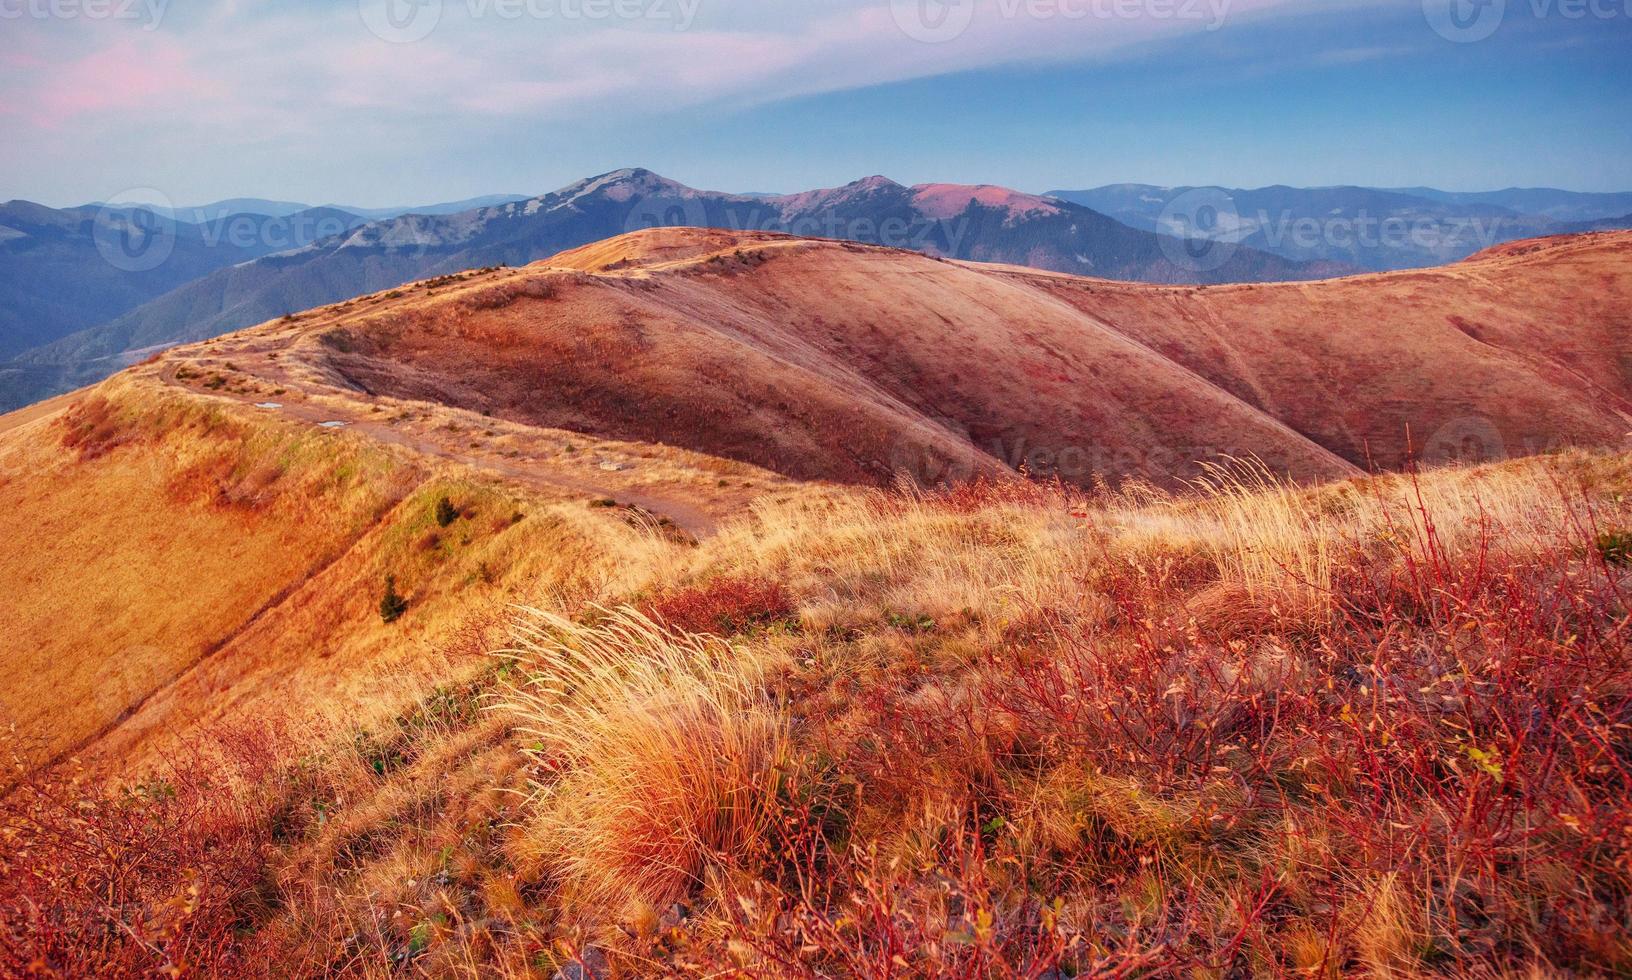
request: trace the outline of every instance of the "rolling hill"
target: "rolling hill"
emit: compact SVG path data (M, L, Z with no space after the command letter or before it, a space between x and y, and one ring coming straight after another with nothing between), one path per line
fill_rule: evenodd
M519 422L585 431L609 438L667 442L805 478L887 483L903 463L928 475L1026 467L1086 485L1096 480L1187 478L1208 457L1256 455L1277 470L1310 478L1404 464L1411 453L1528 454L1571 443L1618 444L1632 425L1626 235L1609 234L1511 244L1449 268L1309 283L1179 287L1140 285L933 259L912 252L750 233L657 229L599 243L511 273L503 286L423 288L326 318L321 342L301 322L271 324L222 344L293 345L277 371L296 362L363 392L451 404Z

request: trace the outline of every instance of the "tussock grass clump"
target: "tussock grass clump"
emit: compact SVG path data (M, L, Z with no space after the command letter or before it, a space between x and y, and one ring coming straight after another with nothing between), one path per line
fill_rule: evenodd
M1283 608L1293 615L1313 616L1330 605L1330 588L1339 542L1327 531L1333 522L1326 520L1312 494L1275 475L1255 459L1205 465L1205 475L1195 484L1201 496L1195 507L1211 526L1205 537L1207 549L1216 563L1222 578L1243 587L1254 600Z
M530 610L519 626L516 646L507 653L519 675L502 703L518 720L519 733L536 765L535 815L527 826L535 855L571 885L575 900L587 907L660 906L678 900L700 885L716 862L738 858L757 845L773 815L778 768L787 754L786 722L761 691L758 668L720 640L665 628L631 609L612 612L596 625L584 625L544 611Z

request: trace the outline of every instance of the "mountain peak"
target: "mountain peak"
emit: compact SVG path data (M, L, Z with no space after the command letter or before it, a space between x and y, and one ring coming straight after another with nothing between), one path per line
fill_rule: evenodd
M617 200L626 200L638 195L664 195L689 196L697 193L694 189L644 168L636 167L619 169L578 181L546 196L557 199L555 203L568 203L587 196L601 194Z
M872 175L835 188L823 188L768 199L781 207L784 216L816 208L829 208L879 192L904 191L904 186L882 175Z
M1029 194L996 185L922 184L913 187L914 203L925 214L934 218L950 218L961 214L973 204L986 208L1006 209L1011 219L1040 214L1056 214L1063 210L1062 202L1056 199Z

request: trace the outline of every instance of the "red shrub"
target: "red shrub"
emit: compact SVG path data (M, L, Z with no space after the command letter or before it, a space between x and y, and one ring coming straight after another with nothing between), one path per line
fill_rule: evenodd
M61 444L66 448L77 452L81 461L96 460L133 440L133 433L119 419L114 405L106 398L94 396L70 406L58 422L62 430Z
M1274 852L1309 853L1317 846L1291 828L1318 828L1333 847L1297 873L1298 904L1284 903L1279 913L1330 925L1331 951L1343 948L1358 925L1340 914L1370 901L1354 884L1387 875L1408 883L1438 955L1500 967L1539 953L1548 963L1624 969L1627 947L1614 937L1632 912L1632 820L1623 801L1632 793L1632 645L1620 581L1581 542L1591 529L1559 528L1557 545L1543 555L1509 556L1494 547L1495 530L1453 554L1442 545L1431 518L1419 510L1415 526L1399 530L1419 547L1376 569L1356 558L1338 577L1339 615L1309 635L1223 643L1164 609L1157 588L1132 578L1107 584L1124 630L1063 637L1058 650L1042 656L1006 655L985 692L992 711L1013 719L1018 743L1039 756L1136 787L1139 799L1185 820L1196 846L1179 850L1194 864L1249 840ZM1106 860L1155 859L1112 835L1087 849ZM1163 889L1181 897L1195 888L1181 875L1167 879ZM1344 971L1362 966L1333 952Z
M713 580L701 585L663 593L647 603L643 611L651 618L690 632L710 632L729 635L792 620L797 612L793 602L779 583L751 577L728 577Z
M1022 473L994 478L985 476L934 488L921 488L907 481L899 481L891 491L878 493L874 498L876 507L883 513L899 513L904 504L917 500L953 513L974 513L997 506L1038 507L1046 509L1065 509L1081 502L1085 495L1082 491L1067 485L1057 477L1046 480L1028 476Z
M241 942L262 903L266 863L274 848L264 805L216 783L202 765L117 792L73 777L37 775L13 787L0 809L0 976L114 977L166 975L235 975L246 971Z

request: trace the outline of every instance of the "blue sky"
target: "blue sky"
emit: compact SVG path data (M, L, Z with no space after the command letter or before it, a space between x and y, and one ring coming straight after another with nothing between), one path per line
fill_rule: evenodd
M239 195L381 207L498 192L539 193L591 173L638 164L706 189L791 191L883 173L903 181L994 182L1033 191L1127 181L1156 183L1429 185L1471 190L1535 184L1583 190L1632 190L1632 0L812 0L0 0L0 195L61 205L153 191L180 205Z

